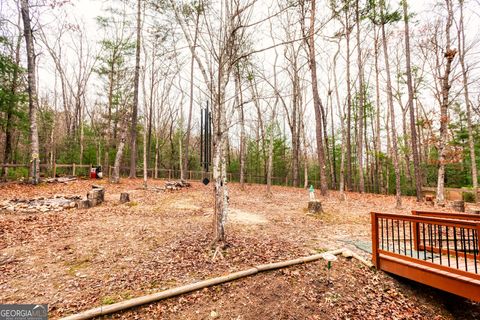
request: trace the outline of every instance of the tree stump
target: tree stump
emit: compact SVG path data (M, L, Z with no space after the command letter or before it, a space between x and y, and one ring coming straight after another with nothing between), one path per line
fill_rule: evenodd
M125 203L130 201L129 193L121 193L120 196L120 203Z
M100 203L104 202L105 195L105 191L104 187L97 185L92 185L92 190L97 191L98 193L97 197L99 198L97 200L99 204Z
M425 200L427 204L429 204L433 206L434 204L434 197L435 199L434 195L425 195Z
M313 200L308 202L308 210L309 214L319 214L323 213L322 205L320 201L318 200Z
M104 201L104 195L105 193L104 188L100 187L97 186L87 193L87 198L91 203L92 206L96 206L100 204Z
M465 212L465 202L462 200L455 200L454 202L453 200L452 206L453 210L459 212Z
M78 209L87 209L91 207L92 205L90 200L86 199L87 200L81 200L77 202L77 205Z

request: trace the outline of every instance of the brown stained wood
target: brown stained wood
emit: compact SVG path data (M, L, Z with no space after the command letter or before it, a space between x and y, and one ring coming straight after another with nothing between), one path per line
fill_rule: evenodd
M469 213L447 212L443 212L425 211L413 210L412 213L413 215L420 216L430 217L445 218L450 219L465 220L480 221L480 215L476 215L475 213ZM480 213L480 209L476 210Z
M372 234L372 260L377 269L392 273L472 300L480 302L480 278L478 262L472 253L459 252L458 259L452 257L449 267L447 254L452 252L445 252L444 248L437 248L427 247L419 243L418 223L431 224L468 229L474 229L478 233L480 229L479 217L471 214L465 214L442 212L412 211L412 215L407 215L371 212ZM398 253L379 249L379 219L389 219L395 221L408 221L413 223L413 247L417 250L427 249L428 252L435 252L442 255L429 260L423 260Z
M439 270L435 267L428 266L405 260L402 258L380 255L380 269L436 288L464 297L480 303L480 281L469 277L456 274L443 270Z

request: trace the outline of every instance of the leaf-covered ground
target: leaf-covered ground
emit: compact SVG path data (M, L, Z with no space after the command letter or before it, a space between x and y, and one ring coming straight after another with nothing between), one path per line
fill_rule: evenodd
M335 191L321 199L326 213L321 219L305 215L308 193L302 189L274 187L272 197L266 197L264 185L251 185L242 190L235 184L230 184L230 212L227 230L229 247L223 252L224 259L212 260L213 252L208 248L211 239L213 193L212 187L193 182L193 188L163 193L154 188L143 191L141 181L125 179L117 186L101 180L106 189L106 201L101 206L85 210L74 209L51 213L22 214L7 212L0 213L0 303L48 303L53 318L108 304L248 268L260 264L291 259L321 251L347 247L370 259L369 254L357 249L370 240L369 211L405 212L418 207L413 198L405 198L403 211L394 210L394 197L349 193L346 202L340 202ZM422 319L480 319L480 305L379 272L369 270L356 261L341 259L333 265L331 286L326 284L326 269L323 261L260 274L247 278L145 306L111 316L124 319ZM91 187L92 181L78 181L67 184L54 184L33 186L14 184L0 185L0 200L41 196L85 194ZM130 192L132 203L118 204L120 192ZM154 181L151 186L162 187L163 181Z

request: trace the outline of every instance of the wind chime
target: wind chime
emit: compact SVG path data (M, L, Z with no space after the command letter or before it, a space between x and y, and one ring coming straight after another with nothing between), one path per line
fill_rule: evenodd
M209 168L211 164L211 142L212 132L211 117L211 113L209 109L208 100L207 102L206 108L201 108L201 130L200 153L201 167L205 173L209 172ZM209 179L205 176L202 181L206 186L209 182Z

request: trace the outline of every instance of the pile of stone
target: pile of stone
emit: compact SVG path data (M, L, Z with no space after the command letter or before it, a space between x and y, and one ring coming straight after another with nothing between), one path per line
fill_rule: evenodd
M178 180L176 181L169 181L165 182L165 190L169 191L173 191L182 189L183 188L187 188L191 186L192 185L188 182L184 180Z
M75 177L57 177L53 178L48 178L43 180L47 183L63 183L67 184L70 182L75 181L78 179Z
M77 207L81 209L88 208L99 205L104 201L105 194L105 190L102 186L93 185L91 190L87 193L87 198L85 199L78 195L56 195L50 198L44 197L39 197L28 199L20 199L16 198L0 202L0 212L5 211L10 212L25 213L50 212L48 211L58 212L63 210L75 208Z
M50 198L43 197L39 197L28 199L20 199L16 198L9 200L4 201L0 203L0 211L16 212L23 213L29 213L42 212L53 211L57 212L62 210L74 208L77 206L77 202L82 198L76 195L71 196L65 195L56 195Z

